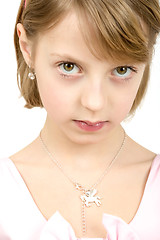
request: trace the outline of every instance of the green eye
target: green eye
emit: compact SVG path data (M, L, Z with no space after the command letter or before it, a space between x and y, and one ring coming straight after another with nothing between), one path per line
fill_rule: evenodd
M68 72L72 71L74 68L74 64L70 63L64 63L63 66L64 70Z
M126 67L120 66L122 67L117 67L116 70L119 75L125 75L127 73L128 69L128 67Z
M61 71L63 73L67 75L73 75L79 73L80 71L79 67L75 64L70 62L64 62L60 64L59 63L59 68Z
M113 72L113 76L114 75L117 77L123 78L128 77L133 73L131 72L137 72L137 71L134 67L128 66L120 66L116 68L115 68Z

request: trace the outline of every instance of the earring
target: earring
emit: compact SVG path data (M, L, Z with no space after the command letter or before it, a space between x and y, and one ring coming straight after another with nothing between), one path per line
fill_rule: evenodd
M30 72L28 74L29 79L31 80L35 80L36 76L35 72L32 71L30 67L29 68Z

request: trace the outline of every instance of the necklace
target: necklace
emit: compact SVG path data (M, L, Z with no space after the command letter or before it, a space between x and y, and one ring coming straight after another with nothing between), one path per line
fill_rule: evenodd
M101 199L98 195L97 197L97 191L96 186L102 181L105 176L109 171L122 150L125 143L127 137L125 131L124 132L124 137L122 143L120 147L111 161L106 167L102 174L100 176L97 180L89 189L83 186L79 183L67 175L59 161L56 160L48 149L42 138L41 133L41 131L39 136L40 138L40 140L45 151L48 155L52 161L52 162L56 164L56 165L66 177L75 187L78 190L82 192L80 198L82 202L82 210L81 214L82 228L82 232L83 236L86 235L87 228L86 219L86 207L90 207L92 203L96 204L97 208L101 206Z

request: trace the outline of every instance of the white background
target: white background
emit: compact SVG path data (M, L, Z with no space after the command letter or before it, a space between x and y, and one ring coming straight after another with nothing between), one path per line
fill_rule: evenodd
M22 148L31 142L35 138L37 137L44 123L46 115L45 110L37 108L31 110L23 108L24 102L23 98L19 98L20 93L19 92L16 81L16 60L13 41L14 26L20 0L10 0L6 1L1 1L0 14L0 87L0 158L9 156ZM157 153L160 153L160 40L158 40L155 50L155 54L153 59L150 83L147 95L141 108L131 122L123 124L128 135L145 147Z

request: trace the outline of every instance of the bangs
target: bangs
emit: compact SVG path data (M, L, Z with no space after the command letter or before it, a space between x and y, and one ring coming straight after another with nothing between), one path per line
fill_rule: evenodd
M148 45L149 37L146 30L141 23L141 19L137 15L129 6L124 0L122 1L118 0L110 1L84 0L78 1L74 1L76 11L78 15L81 30L88 47L93 54L98 58L106 58L110 57L119 60L126 59L130 59L139 62L147 62L150 57L150 53Z

